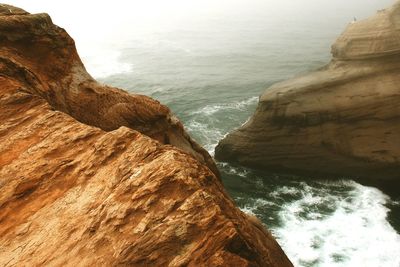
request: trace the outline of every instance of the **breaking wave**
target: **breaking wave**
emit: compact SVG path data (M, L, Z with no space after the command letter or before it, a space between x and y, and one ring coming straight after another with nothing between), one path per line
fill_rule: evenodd
M247 99L246 100L238 101L231 103L222 104L208 105L200 109L196 110L191 113L193 115L201 114L202 115L208 115L206 116L212 115L218 112L225 111L234 110L236 111L241 110L245 110L249 105L257 103L258 99L259 98L255 96Z
M372 267L381 266L396 267L400 266L400 236L390 224L387 219L389 209L385 206L391 202L390 198L375 188L363 186L353 181L344 181L333 183L315 183L311 185L301 181L295 186L282 186L271 192L264 198L251 199L247 204L242 207L243 211L257 215L258 210L275 208L278 204L278 211L276 216L281 223L277 226L270 228L295 266L357 266ZM280 203L283 199L287 200Z
M210 104L195 110L190 113L190 119L185 124L186 128L192 136L195 136L198 142L202 144L207 151L212 155L214 155L214 150L219 141L227 134L231 127L227 122L229 122L233 125L240 125L242 121L246 120L250 115L251 111L249 107L256 104L258 100L258 97L251 97L247 99L225 104ZM241 112L243 116L236 116Z

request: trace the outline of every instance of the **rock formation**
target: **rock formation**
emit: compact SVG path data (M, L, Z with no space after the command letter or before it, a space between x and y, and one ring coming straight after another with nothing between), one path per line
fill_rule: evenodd
M47 14L31 14L11 6L0 4L0 266L103 266L120 265L143 266L292 266L271 235L237 208L226 193L219 178L217 169L211 157L186 134L180 122L173 116L168 108L145 96L129 94L121 90L101 85L88 75L76 52L74 42L64 30L54 25Z
M333 60L326 66L312 73L276 84L266 90L260 98L256 112L248 122L224 138L216 148L216 159L236 162L243 165L275 171L321 177L354 177L366 182L377 182L400 181L400 23L400 1L392 7L380 11L373 17L349 24L347 28L332 47Z

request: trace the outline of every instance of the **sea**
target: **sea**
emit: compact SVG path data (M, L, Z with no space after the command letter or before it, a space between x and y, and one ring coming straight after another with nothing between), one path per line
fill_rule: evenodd
M66 29L75 40L80 55L90 74L102 83L122 88L130 92L148 95L168 106L180 119L191 136L213 155L215 146L228 133L243 124L254 112L260 95L272 84L322 67L330 61L330 46L349 23L363 19L392 4L393 0L207 0L88 1L11 0L10 4L17 5L31 12L48 12L56 24ZM259 218L273 234L295 266L400 267L400 198L388 195L376 188L365 186L345 177L339 177L335 181L323 179L313 180L303 177L266 173L223 162L217 162L226 189L242 210Z

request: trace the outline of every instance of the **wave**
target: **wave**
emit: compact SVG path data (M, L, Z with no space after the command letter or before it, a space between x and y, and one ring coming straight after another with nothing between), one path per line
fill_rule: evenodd
M230 103L207 105L199 109L193 111L188 115L192 118L185 123L185 127L189 132L213 157L214 154L214 149L220 140L232 129L223 122L226 120L225 114L246 110L249 106L254 104L258 101L258 97L250 97L250 98L243 100Z
M257 215L257 210L259 206L268 207L277 206L278 204L272 201L269 201L264 199L258 198L259 199L254 199L250 202L252 202L252 204L248 204L244 205L241 209L242 211L248 214L255 215ZM236 201L240 200L240 198L236 198ZM249 201L248 197L245 201ZM271 216L270 219L273 219Z
M271 229L295 266L363 266L367 267L386 266L400 267L400 237L387 220L389 210L385 205L391 202L390 198L375 188L363 186L352 181L335 184L329 183L322 187L314 187L302 182L295 187L284 186L271 193L272 198L285 198L289 195L300 194L301 197L293 201L284 203L280 209L278 216L283 225ZM252 207L243 207L244 211L254 213L260 205L271 205L260 200L254 202ZM344 187L351 190L335 190Z
M244 167L236 166L234 167L229 164L230 163L223 162L219 162L218 164L224 172L228 173L232 175L236 175L244 178L249 176L250 170Z
M216 145L217 145L219 141L224 135L220 130L216 128L210 127L208 125L195 121L190 121L190 122L186 124L186 130L188 130L190 134L191 133L196 133L196 135L199 140L200 137L199 143L200 141L203 145L204 149L206 149L211 156L214 156L214 149Z
M232 103L220 104L208 105L200 109L194 111L190 114L195 115L200 114L209 116L221 111L232 110L242 110L246 109L249 105L255 104L258 100L259 99L256 95L255 97L252 97L245 100L233 102Z

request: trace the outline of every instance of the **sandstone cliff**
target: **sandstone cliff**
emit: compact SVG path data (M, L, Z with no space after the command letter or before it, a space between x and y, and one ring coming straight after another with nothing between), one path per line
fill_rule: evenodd
M260 98L256 112L249 121L222 140L216 148L216 157L221 160L233 161L248 166L276 171L323 177L355 177L367 182L374 181L400 181L400 5L398 1L393 7L380 11L374 16L368 19L350 24L332 47L333 58L329 65L312 73L276 84L266 90Z
M148 97L129 94L121 90L101 85L88 75L76 52L73 41L64 30L54 25L47 14L29 14L23 10L7 5L0 6L0 266L103 266L120 265L143 266L292 266L271 235L257 222L240 211L226 193L218 177L218 171L211 157L186 134L181 124L166 107Z

